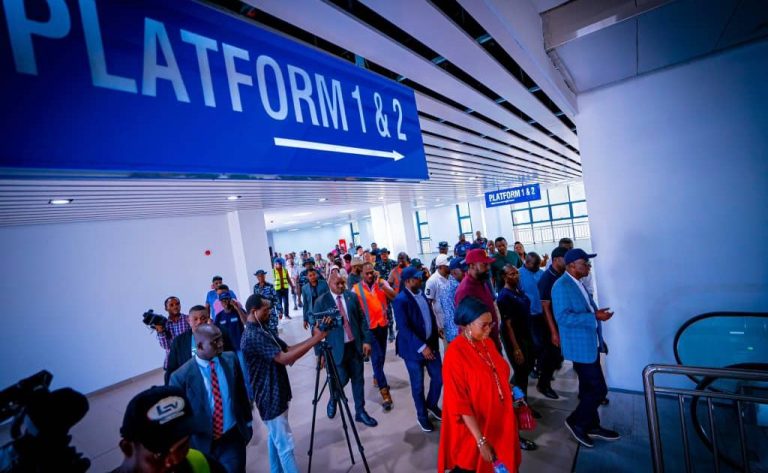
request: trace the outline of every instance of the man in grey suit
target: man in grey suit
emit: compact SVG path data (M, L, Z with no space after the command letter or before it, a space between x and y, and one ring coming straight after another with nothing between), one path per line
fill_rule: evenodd
M246 446L252 435L252 415L241 368L237 356L231 352L222 352L222 334L218 326L205 324L198 327L194 334L197 349L196 354L173 373L170 380L170 385L182 388L189 399L193 414L194 432L190 438L190 446L218 460L229 473L245 472Z
M301 292L304 328L309 330L309 316L316 300L323 294L329 292L329 288L328 283L324 280L319 278L317 270L314 268L309 268L307 274L308 284L303 285Z
M329 311L341 316L341 321L328 334L326 340L330 346L339 376L339 381L342 387L346 386L347 382L351 381L356 414L355 420L371 427L377 426L377 422L365 410L363 357L369 356L371 352L372 335L370 331L368 322L360 306L357 296L353 293L346 290L346 281L336 274L332 274L329 281L330 292L325 293L318 297L309 316L309 326L315 326L315 314L323 314L324 318ZM329 418L335 418L338 400L335 393L331 392L331 398L327 407L327 414ZM321 357L321 351L316 347L316 354ZM327 361L322 359L318 361L323 365Z

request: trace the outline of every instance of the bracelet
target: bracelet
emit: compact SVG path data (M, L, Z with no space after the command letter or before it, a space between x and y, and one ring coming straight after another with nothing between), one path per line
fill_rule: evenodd
M479 448L485 445L487 445L488 442L486 436L485 438L484 436L480 438L477 443L478 447Z

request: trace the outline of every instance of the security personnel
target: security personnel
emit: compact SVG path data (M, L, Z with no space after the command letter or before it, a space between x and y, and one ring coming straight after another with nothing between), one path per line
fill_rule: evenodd
M449 243L446 241L441 241L438 246L439 254L443 254L447 255L448 253L449 247ZM437 256L432 261L430 267L430 274L434 274L437 268L436 265Z
M274 286L275 291L278 297L277 310L280 318L284 314L288 320L290 319L289 290L294 291L293 283L291 279L289 270L285 266L285 260L281 258L276 258L274 262L273 276L275 281Z

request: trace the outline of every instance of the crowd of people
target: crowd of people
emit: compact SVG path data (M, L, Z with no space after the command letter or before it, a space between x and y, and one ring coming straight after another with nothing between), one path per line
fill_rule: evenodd
M450 255L449 242L439 242L439 252L429 266L401 251L393 261L389 250L372 243L369 249L358 246L348 253L338 246L326 254L273 254L272 267L257 269L254 289L243 305L219 275L214 277L204 305L194 305L184 316L178 297L166 298L167 324L156 327L158 341L166 353L166 388L153 388L131 401L130 412L147 410L146 426L132 430L127 411L120 444L128 465L140 451L150 451L155 461L216 465L211 471L241 472L245 469L247 445L252 435L252 412L255 407L268 432L268 454L271 472L298 472L293 435L287 418L292 391L286 368L314 348L320 368L333 361L342 388L351 383L356 422L373 429L379 422L366 411L364 362L370 359L373 375L370 381L379 391L384 412L395 408L384 367L388 344L392 342L408 373L417 424L426 433L441 427L437 471L490 472L500 463L517 472L523 450L537 449L536 443L519 435L515 408L526 402L529 379L537 378L537 389L547 400L561 398L550 383L565 358L572 361L579 381L579 405L564 423L573 438L585 447L594 447L594 439L616 440L619 434L601 426L597 407L608 402L599 353L607 353L601 326L613 313L595 305L590 260L596 256L574 247L571 239L563 238L549 256L526 251L518 241L510 252L505 237L487 240L478 232L471 243L461 234ZM280 321L297 317L300 312L309 338L290 347L281 337ZM178 438L164 438L160 450L153 444L135 445L155 435L153 431L173 430ZM340 407L339 393L331 390L325 414L334 419ZM178 417L165 422L162 411L172 405ZM194 461L180 453L182 449L193 453ZM325 339L328 349L321 351L318 344Z

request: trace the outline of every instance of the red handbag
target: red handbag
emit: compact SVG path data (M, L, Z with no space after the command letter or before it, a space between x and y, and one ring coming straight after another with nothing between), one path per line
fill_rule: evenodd
M530 407L526 403L522 402L517 406L515 407L515 411L518 423L518 429L525 431L530 431L535 429L537 424L532 411Z

